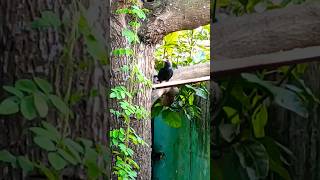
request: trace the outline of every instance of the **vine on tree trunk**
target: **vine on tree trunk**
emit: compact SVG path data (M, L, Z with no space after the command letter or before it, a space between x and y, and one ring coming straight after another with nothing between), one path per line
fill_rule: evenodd
M139 166L133 159L134 152L131 146L136 145L147 145L145 142L136 132L131 126L132 121L137 121L148 118L150 114L144 107L139 106L134 103L134 98L140 90L135 90L133 85L137 85L142 84L151 88L152 83L144 75L140 70L137 63L137 47L140 42L137 31L140 26L140 21L146 19L147 10L139 8L139 1L130 1L125 3L124 8L118 9L116 10L116 14L128 16L130 20L127 24L129 28L122 28L122 35L126 40L127 44L126 47L120 47L111 52L113 55L120 58L125 57L128 63L121 68L121 72L129 74L128 82L131 86L127 88L121 85L118 85L111 89L110 98L115 99L119 108L118 110L110 109L110 111L116 118L119 121L123 124L123 127L110 131L111 146L114 159L113 172L119 179L136 179Z

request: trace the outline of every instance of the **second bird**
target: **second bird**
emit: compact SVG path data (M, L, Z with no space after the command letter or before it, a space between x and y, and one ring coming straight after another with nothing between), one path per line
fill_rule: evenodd
M164 67L160 69L157 78L158 76L158 80L161 84L162 81L169 81L169 80L173 75L173 70L170 62L169 61L165 61L165 63Z

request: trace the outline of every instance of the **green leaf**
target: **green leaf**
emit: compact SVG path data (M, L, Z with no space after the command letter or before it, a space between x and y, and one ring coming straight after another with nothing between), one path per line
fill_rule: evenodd
M62 170L67 164L67 163L58 153L54 152L50 152L49 154L48 152L48 159L50 163L56 171L57 170Z
M27 120L31 120L37 117L37 113L34 105L34 101L32 96L26 96L28 97L24 97L21 101L20 106L20 110L22 114Z
M267 123L268 117L267 107L264 105L262 105L257 108L253 114L252 119L252 123L255 136L255 137L260 138L264 137L265 135L264 127L265 127Z
M16 157L11 154L11 153L6 150L1 150L0 153L0 161L8 163L12 163L10 164L14 167L16 167Z
M69 138L66 138L64 141L65 144L71 149L73 149L80 153L84 153L84 150L80 144L76 142Z
M20 90L26 92L30 93L38 91L37 90L37 88L33 81L32 81L28 79L22 79L17 81L16 80L15 87L15 88Z
M286 168L284 168L284 167L281 160L281 153L279 148L277 144L272 138L268 137L263 137L265 138L260 138L259 141L263 144L266 149L267 150L270 161L270 170L275 172L280 175L283 179L287 180L291 180L290 176Z
M52 151L56 150L55 144L48 138L46 137L42 137L43 136L39 137L36 137L33 139L36 144L43 149L48 151Z
M276 103L284 108L294 112L303 117L308 117L308 111L301 100L298 96L298 95L293 92L283 88L275 86L269 82L261 80L255 75L254 74L242 73L241 76L248 81L252 83L257 84L265 89L269 92L273 94L274 99L275 103Z
M267 177L269 170L269 159L268 154L266 150L262 144L254 140L247 140L236 146L235 147L235 151L240 161L242 167L245 168L250 179L263 179Z
M48 112L48 105L46 100L42 94L40 93L34 93L34 103L37 111L40 116L41 117L43 118L47 116Z
M108 56L105 48L103 44L104 43L99 42L93 34L92 34L85 36L85 41L87 48L88 51L91 56L96 59L100 61L101 63L101 64L105 65L109 64Z
M55 134L50 131L47 130L43 128L37 127L31 127L30 130L31 131L37 135L37 136L41 137L45 137L55 142L58 142L59 141L59 137Z
M280 164L271 159L270 160L270 170L274 171L275 172L285 180L291 180L290 174L289 173L287 169L285 168Z
M56 138L59 139L61 138L61 135L59 131L52 125L44 121L41 122L42 124L50 133L51 134Z
M34 78L34 80L36 83L44 93L48 94L53 92L53 88L51 84L47 81L43 79L38 78Z
M98 156L98 154L95 150L95 149L87 147L86 146L85 151L84 158L82 158L86 161L87 160L94 162L97 160Z
M92 141L84 138L77 138L79 142L80 141L83 145L85 147L92 147L93 143Z
M139 18L144 20L145 18L146 20L146 15L142 9L140 9L140 7L134 5L133 7L132 5L132 11L131 12L137 16Z
M67 139L63 139L65 140L63 141L66 146L67 147L69 151L78 162L81 162L81 159L79 153L84 154L84 150L80 144L72 140L73 139L65 138Z
M28 172L32 171L34 167L32 162L27 158L23 156L18 156L17 159L18 162L20 167L22 168L24 172Z
M180 128L182 125L182 114L178 112L172 111L169 109L165 110L162 111L162 116L164 120L165 123L171 127L176 128Z
M18 89L14 87L10 86L3 86L3 89L12 94L20 98L23 98L24 94Z
M77 160L70 154L64 150L59 148L58 147L58 152L60 155L62 157L73 165L77 165Z
M102 171L99 168L95 162L90 161L86 161L85 164L85 165L87 168L87 172L89 179L96 179L100 176L102 175Z
M5 99L5 100L1 102L0 107L0 115L8 115L17 113L19 110L19 106L15 100L11 98L9 98Z
M122 36L123 36L127 39L130 44L135 43L139 43L139 39L136 33L135 33L129 29L124 29L122 32Z
M239 124L240 122L240 118L238 113L236 112L238 111L230 107L224 106L223 109L226 113L229 119L230 117L231 119L232 124Z
M125 56L123 55L129 56L133 54L133 50L129 48L118 48L120 49L116 49L112 51L112 54L115 56Z
M63 115L67 115L70 111L70 110L66 104L59 96L53 95L49 95L49 98L51 102Z
M58 15L51 11L44 11L42 12L41 13L41 18L39 18L33 21L31 25L33 29L34 28L47 28L51 27L56 28L60 26L61 24L61 23L60 19Z

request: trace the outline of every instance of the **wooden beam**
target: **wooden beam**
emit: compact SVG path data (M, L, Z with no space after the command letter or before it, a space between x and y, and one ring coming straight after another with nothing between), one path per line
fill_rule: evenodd
M211 68L210 72L213 77L235 73L238 73L246 71L251 71L261 69L272 68L276 68L280 66L294 64L311 62L312 61L320 61L320 46L316 46L312 47L298 49L295 49L288 51L279 52L267 54L259 55L249 57L221 60L216 60L211 64Z
M223 19L219 19L218 22L213 24L211 30L211 49L213 53L211 58L216 59L221 59L217 56L221 56L230 59L246 57L257 55L277 52L282 50L285 51L297 48L304 48L312 46L320 46L320 1L314 1L297 5L290 5L285 8L269 10L265 12L250 14L238 17L230 17Z
M205 76L203 77L190 79L182 80L178 80L166 82L158 84L154 84L153 87L153 89L158 89L170 87L184 84L188 84L195 83L199 82L208 81L210 80L210 76Z

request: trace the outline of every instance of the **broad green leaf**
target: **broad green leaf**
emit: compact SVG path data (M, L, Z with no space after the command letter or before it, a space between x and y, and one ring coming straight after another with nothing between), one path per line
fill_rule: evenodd
M242 167L246 169L248 175L251 180L256 179L263 179L267 177L269 170L269 159L268 154L266 150L262 144L254 140L248 140L239 144L235 147L235 151L240 161Z
M120 49L116 49L112 51L112 54L116 56L122 56L126 55L127 56L131 56L133 54L133 50L129 48L118 48Z
M59 137L55 134L50 131L47 130L43 128L37 127L31 127L30 130L31 131L37 135L37 136L41 137L45 137L55 142L58 142L59 141Z
M265 138L260 138L259 141L263 144L267 151L269 156L270 162L270 170L275 172L280 175L283 179L287 180L291 180L290 176L287 170L283 165L280 157L281 155L279 148L275 141L272 138L268 137L263 137Z
M12 163L10 164L14 167L16 167L16 157L11 154L11 153L6 150L1 150L0 153L0 162L3 161L1 162Z
M89 179L96 179L100 176L102 175L102 171L99 168L95 162L90 161L86 161L85 164L85 165L87 168L87 172Z
M82 158L86 161L87 160L94 162L97 160L98 156L98 154L95 150L95 149L87 147L86 146L85 151L84 158Z
M20 90L26 92L30 93L38 91L37 90L37 88L33 81L32 81L28 79L22 79L17 81L16 80L15 87L15 88Z
M79 19L78 25L79 27L80 32L85 36L89 35L91 32L90 26L85 16L83 15L81 15Z
M53 88L51 84L46 80L38 78L34 78L34 80L36 83L44 93L48 94L53 92Z
M39 137L38 136L33 139L36 144L43 149L48 151L52 151L56 150L55 144L48 138L46 137L41 137L43 136Z
M14 87L10 86L3 86L3 89L12 94L20 98L23 98L24 94L18 89Z
M48 159L50 163L56 171L57 170L62 170L67 164L67 163L58 153L54 152L50 152L49 154L48 152Z
M60 155L62 157L73 165L76 165L77 164L77 160L70 154L66 151L62 149L58 148L58 152Z
M34 167L32 162L27 158L23 156L18 156L17 159L18 162L20 167L22 168L24 172L28 172L32 171Z
M84 153L84 150L80 144L76 142L69 138L68 138L64 139L65 146L66 145L71 148L75 150L80 153Z
M58 139L62 138L61 137L61 134L60 133L54 126L47 122L43 121L41 122L44 127L54 136Z
M81 142L83 145L83 146L87 148L88 147L92 147L93 143L91 140L83 138L77 138L77 140Z
M165 110L162 111L162 116L164 120L165 123L171 127L176 128L180 128L182 125L182 114L178 112L172 111L169 109Z
M223 109L226 113L229 119L230 117L231 119L232 124L239 124L240 122L240 118L238 113L236 112L238 111L230 107L226 106L224 106Z
M299 99L298 95L293 92L283 88L275 86L269 82L261 80L255 75L254 74L242 73L241 76L249 82L257 84L265 89L269 92L273 94L274 99L275 103L276 103L284 108L294 112L303 117L308 117L308 111L307 109L301 100L302 99Z
M66 115L70 112L68 107L64 101L58 96L54 95L49 95L49 98L51 102L62 114Z
M107 52L103 44L104 43L99 42L93 34L91 34L86 36L85 37L85 41L87 48L87 50L92 57L101 62L101 64L106 65L110 62L109 61L108 57Z
M95 59L100 61L103 65L109 64L108 60L109 61L107 52L103 43L97 39L95 35L93 34L92 33L90 26L85 16L83 15L81 15L79 19L79 24L78 22L79 29L81 33L84 37L87 48L88 53Z
M264 127L265 127L267 123L268 117L267 107L264 105L262 105L258 107L253 114L252 118L252 122L254 133L256 138L261 138L265 136L265 134Z
M27 120L31 120L37 117L37 113L34 103L33 97L31 96L26 96L28 97L24 97L21 101L20 106L20 110L22 114Z
M145 18L146 20L146 15L142 9L141 9L137 6L132 6L132 11L131 12L137 16L139 18L144 20Z
M41 13L41 18L39 18L33 21L31 25L32 25L32 28L47 28L51 27L56 28L60 26L61 24L61 23L60 19L58 15L51 11L44 11L42 12Z
M122 36L123 36L127 39L130 44L135 43L139 43L139 39L136 33L135 33L129 29L124 29L122 32Z
M40 116L41 117L43 118L47 116L48 112L48 105L46 100L42 94L40 93L34 93L34 103L37 111Z
M204 99L208 99L208 94L204 89L200 88L199 87L196 91L196 95Z
M82 148L79 144L75 143L77 144L73 144L65 140L64 139L64 144L65 144L68 150L68 151L73 157L76 161L80 163L82 161L80 156L79 153L83 153L83 149L79 149L78 145L79 146L81 147L79 148ZM69 139L68 137L67 139Z
M280 164L271 159L270 160L270 170L274 171L275 172L285 180L291 180L290 174L289 173L287 169L285 168Z
M19 110L19 106L17 102L15 102L15 100L11 98L8 98L4 100L0 103L0 115L8 115L17 113Z

